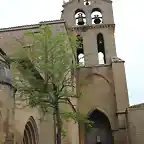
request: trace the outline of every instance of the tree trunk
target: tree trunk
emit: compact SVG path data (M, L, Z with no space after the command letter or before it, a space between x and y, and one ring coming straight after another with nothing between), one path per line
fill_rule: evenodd
M62 127L60 115L59 107L57 106L55 110L56 114L57 130L57 141L56 139L57 143L57 144L61 144L61 139Z
M53 126L54 130L54 144L57 144L56 138L57 139L56 129L56 125L55 112L53 114L53 118L54 126L53 124L54 128Z

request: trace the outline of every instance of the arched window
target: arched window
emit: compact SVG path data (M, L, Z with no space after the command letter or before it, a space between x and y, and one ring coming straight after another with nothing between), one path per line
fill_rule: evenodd
M100 9L98 8L94 8L91 13L92 23L93 24L101 24L103 21L102 17L102 13Z
M86 17L85 13L82 9L78 9L75 11L75 15L76 25L85 25L86 23Z
M83 38L79 35L77 35L77 63L78 61L79 65L84 66L85 65L84 56L83 42Z
M38 130L36 124L36 123L33 117L30 117L28 121L25 126L23 140L23 144L38 144L39 139L38 136Z
M105 64L106 62L105 52L104 41L103 34L99 33L97 36L97 40L98 52L98 56L99 64Z

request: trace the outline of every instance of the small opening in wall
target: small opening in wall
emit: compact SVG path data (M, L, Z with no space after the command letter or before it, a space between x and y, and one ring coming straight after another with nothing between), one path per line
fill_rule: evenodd
M104 54L101 52L99 52L98 55L99 64L104 64Z
M83 42L83 38L79 35L77 35L77 61L80 66L84 66L85 64L84 55Z
M91 5L91 1L89 0L84 0L84 5L89 6L87 5Z
M91 16L92 20L92 24L99 24L103 23L102 14L101 10L98 8L94 8L92 11Z
M105 64L106 63L105 50L104 40L102 32L101 34L100 32L97 36L97 42L98 52L98 56L99 64Z
M77 47L79 48L83 48L83 38L79 35L77 35Z
M80 66L84 66L85 64L84 56L84 52L83 48L77 48L77 61Z
M82 53L81 52L78 56L79 65L82 66L86 65L85 64L84 59L84 54Z
M75 12L75 17L76 25L86 25L86 17L85 12L81 9L77 9Z

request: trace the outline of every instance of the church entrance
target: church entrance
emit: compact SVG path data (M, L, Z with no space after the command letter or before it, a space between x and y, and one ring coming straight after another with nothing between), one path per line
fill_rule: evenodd
M91 112L88 117L90 118L88 119L92 121L92 128L89 129L91 130L86 131L86 144L113 144L113 140L111 128L109 120L105 114L98 110L95 110Z

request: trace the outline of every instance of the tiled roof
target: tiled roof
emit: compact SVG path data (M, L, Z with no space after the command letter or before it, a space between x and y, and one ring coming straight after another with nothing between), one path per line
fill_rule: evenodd
M51 24L64 23L65 21L61 19L59 20L46 21L42 21L37 24L25 25L12 27L4 28L0 28L0 32L11 31L19 30L26 29L37 28L42 24Z
M140 103L142 104L138 104L130 106L129 108L144 108L144 103Z

